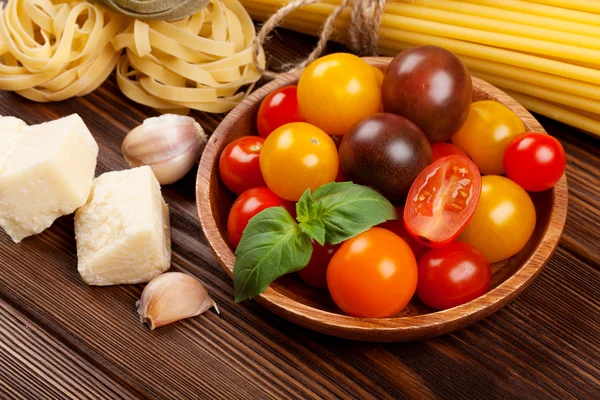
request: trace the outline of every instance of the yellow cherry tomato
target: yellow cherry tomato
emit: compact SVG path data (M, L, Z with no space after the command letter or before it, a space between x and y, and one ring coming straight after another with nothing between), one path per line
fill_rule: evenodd
M286 200L297 201L307 189L314 190L327 183L334 181L337 175L339 164L337 149L331 137L322 130L308 123L298 122L284 125L271 133L265 141L261 149L260 158L260 169L267 186L278 196Z
M534 230L536 222L536 212L532 201L526 191L509 179L501 176L490 175L482 177L482 188L479 202L471 220L458 240L471 244L483 252L487 260L491 263L502 261L516 254L526 245Z
M322 129L330 135L342 135L348 132L353 125L366 118L379 112L381 108L381 88L378 75L373 71L373 67L358 57L347 53L336 53L317 59L308 66L301 75L298 85L298 102L301 115L310 123Z
M378 83L381 86L383 82L384 78L384 73L378 68L374 66L372 66L374 72Z
M503 160L504 150L513 137L525 131L525 126L519 117L512 111L498 102L486 100L472 103L468 117L461 129L451 139L452 143L465 150L478 167L482 175L500 175L504 173L503 166Z

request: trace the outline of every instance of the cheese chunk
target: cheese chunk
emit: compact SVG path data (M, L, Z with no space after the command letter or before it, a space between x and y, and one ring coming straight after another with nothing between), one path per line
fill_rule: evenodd
M78 263L78 270L85 283L99 286L147 282L169 268L171 260L171 251L169 210L161 194L160 185L149 166L144 166L135 169L105 173L94 180L93 187L87 203L75 212L75 231L77 243Z
M9 116L0 116L0 171L2 171L7 159L14 149L25 127L27 126L25 122L17 118Z
M0 226L17 242L28 236L40 233L47 228L59 217L69 214L85 203L89 194L94 176L98 151L98 146L83 121L77 114L39 125L26 126L21 120L3 117L0 122Z

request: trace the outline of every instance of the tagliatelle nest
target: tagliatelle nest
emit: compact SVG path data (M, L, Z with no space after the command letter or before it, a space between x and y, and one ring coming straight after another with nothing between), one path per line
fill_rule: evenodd
M90 0L93 2L98 3L114 11L127 16L143 20L147 19L173 21L185 18L199 11L206 6L209 0Z
M254 84L260 77L252 62L252 45L255 35L254 25L239 0L211 0L207 6L191 16L175 22L155 21L144 22L108 11L97 5L82 1L38 0L10 0L0 12L0 90L12 90L29 99L42 102L63 100L75 96L84 96L102 84L117 65L117 83L125 95L136 102L164 111L184 113L191 109L218 113L230 111L248 92L239 92L241 87Z

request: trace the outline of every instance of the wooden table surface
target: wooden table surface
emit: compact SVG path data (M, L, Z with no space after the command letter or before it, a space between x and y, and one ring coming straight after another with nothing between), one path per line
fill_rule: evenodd
M600 399L600 141L553 121L541 118L542 125L562 142L568 154L569 214L564 235L556 252L535 282L515 301L487 319L455 333L425 341L390 344L353 342L321 335L293 325L250 301L234 305L232 284L211 253L197 219L194 194L194 172L175 185L162 188L171 209L173 249L173 269L189 271L202 279L221 310L220 316L213 312L151 332L140 324L134 306L144 286L87 287L78 276L72 216L62 217L43 233L16 246L5 233L0 233L0 398L149 398L158 399L187 398L233 399L286 398L463 398L492 399L521 398ZM127 168L119 149L125 133L156 112L134 104L121 95L112 76L101 88L86 97L53 104L34 104L12 93L0 93L0 115L15 115L31 124L78 112L83 117L100 145L97 173ZM282 30L275 35L268 48L273 67L307 53L315 43L314 39ZM208 132L212 132L222 117L194 114ZM338 51L341 47L331 46L328 51Z

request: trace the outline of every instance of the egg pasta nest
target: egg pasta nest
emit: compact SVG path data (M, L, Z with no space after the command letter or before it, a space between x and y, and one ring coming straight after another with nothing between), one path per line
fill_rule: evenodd
M218 113L227 112L240 102L260 76L253 64L251 46L255 36L254 25L242 5L236 0L211 0L207 6L191 16L174 22L156 21L142 21L117 14L89 2L74 0L9 0L0 10L0 89L14 91L27 98L38 102L59 101L88 94L100 86L116 67L117 82L122 92L132 100L161 111L185 113L190 109ZM248 86L247 91L239 91L243 86Z

